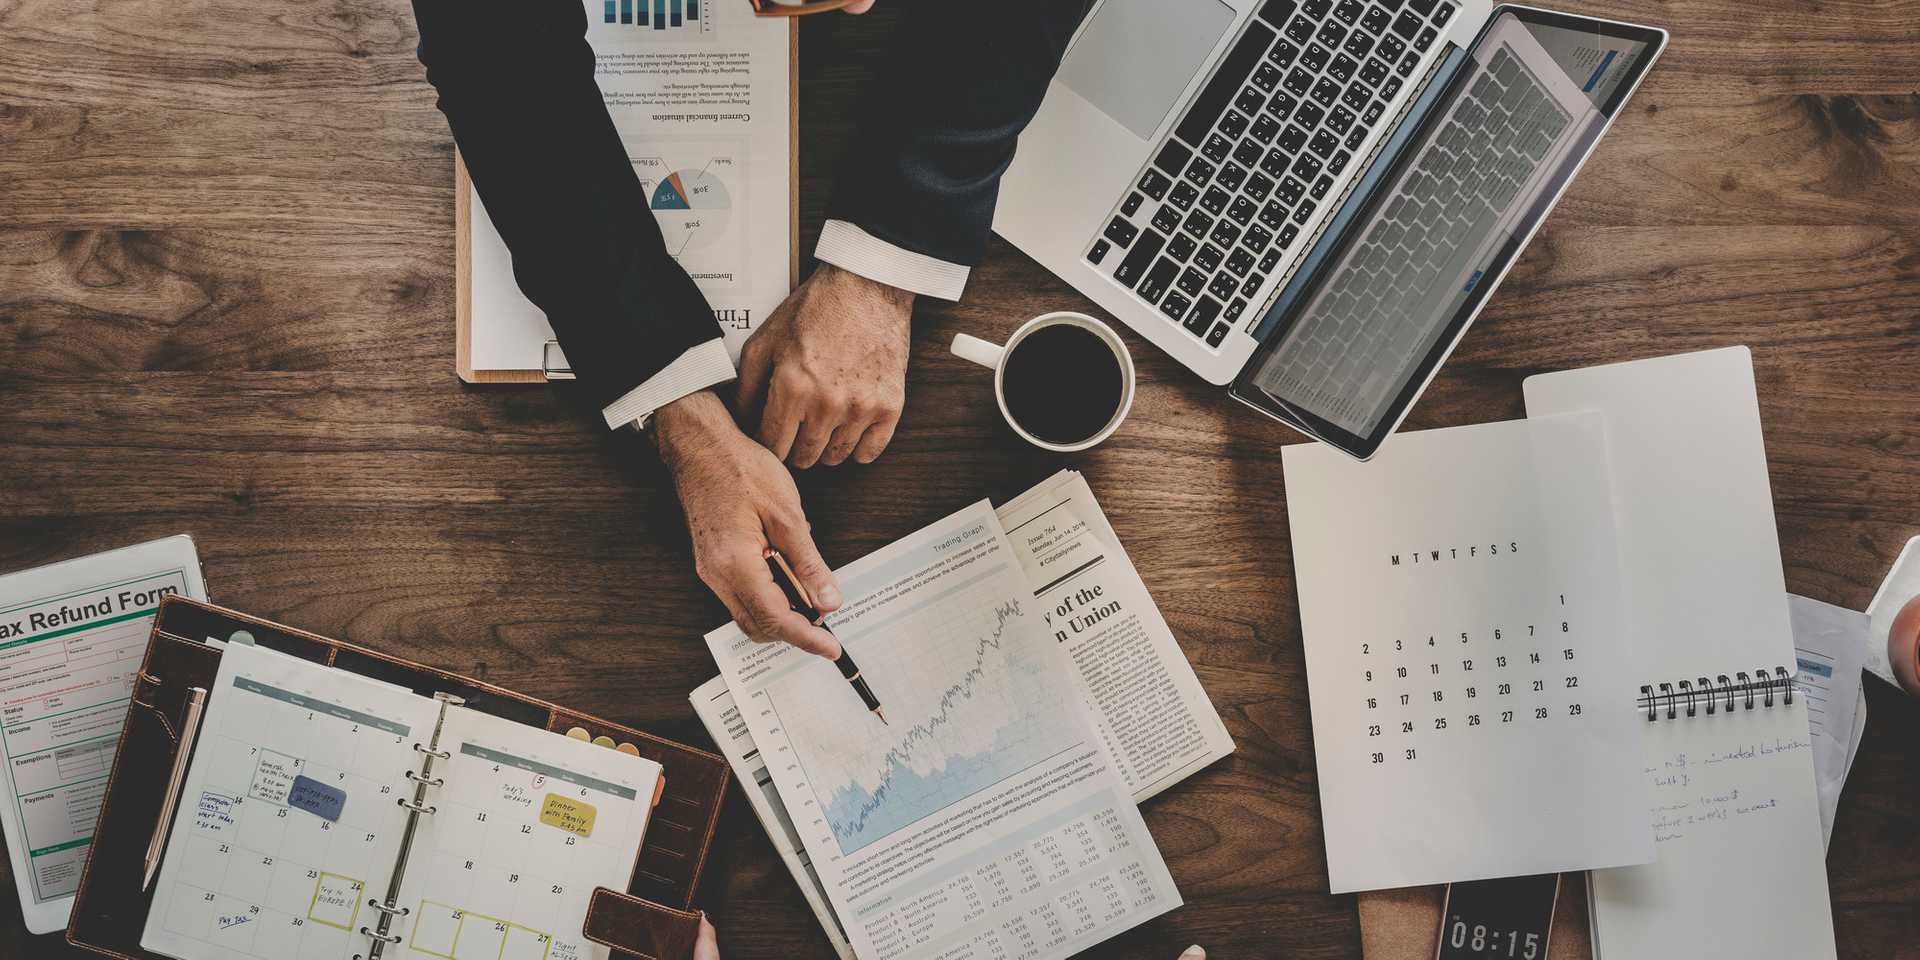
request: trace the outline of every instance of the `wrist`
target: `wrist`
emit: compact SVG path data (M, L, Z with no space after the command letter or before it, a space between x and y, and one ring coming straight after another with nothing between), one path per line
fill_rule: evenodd
M660 408L653 414L651 435L662 458L670 468L688 453L710 444L717 437L728 431L738 432L731 412L712 389L703 389L680 398Z
M856 296L886 303L897 310L897 316L909 316L916 295L911 291L890 285L828 262L821 262L816 272L826 274L821 279L830 285L837 286Z

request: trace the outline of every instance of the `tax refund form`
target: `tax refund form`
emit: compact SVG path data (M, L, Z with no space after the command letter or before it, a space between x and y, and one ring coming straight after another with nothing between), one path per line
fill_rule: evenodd
M83 872L101 802L156 608L165 595L207 599L194 543L183 535L0 576L0 745L6 761L0 769L0 821L27 928L36 935L64 929Z

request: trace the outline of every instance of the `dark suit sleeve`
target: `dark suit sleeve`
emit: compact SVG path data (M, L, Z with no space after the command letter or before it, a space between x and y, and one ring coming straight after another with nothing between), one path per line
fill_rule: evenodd
M511 250L516 280L528 299L545 312L579 380L603 409L692 348L721 336L705 297L667 250L594 79L594 56L585 38L586 18L580 0L412 0L421 35L419 55L488 214Z
M1017 138L1037 111L1072 36L1093 0L909 0L913 8L898 63L876 94L876 114L862 143L851 153L829 214L897 247L956 264L975 266L983 255L1001 177L1013 158Z

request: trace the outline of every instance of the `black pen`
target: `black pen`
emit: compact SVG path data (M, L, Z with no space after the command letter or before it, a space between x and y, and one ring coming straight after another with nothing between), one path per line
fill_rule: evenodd
M763 554L775 582L786 596L791 608L809 620L814 626L831 633L825 622L825 617L814 606L810 596L779 552L769 546ZM880 704L843 643L841 653L834 663L870 711L880 719L884 726L887 722Z

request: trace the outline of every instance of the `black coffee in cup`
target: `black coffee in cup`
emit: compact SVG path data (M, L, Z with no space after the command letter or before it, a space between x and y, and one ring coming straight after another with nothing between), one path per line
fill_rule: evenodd
M1014 344L1003 364L1002 383L1007 412L1012 420L1034 437L1052 444L1069 446L1091 439L1112 421L1123 401L1124 381L1121 363L1108 343L1095 332L1073 324L1059 323L1037 329Z

